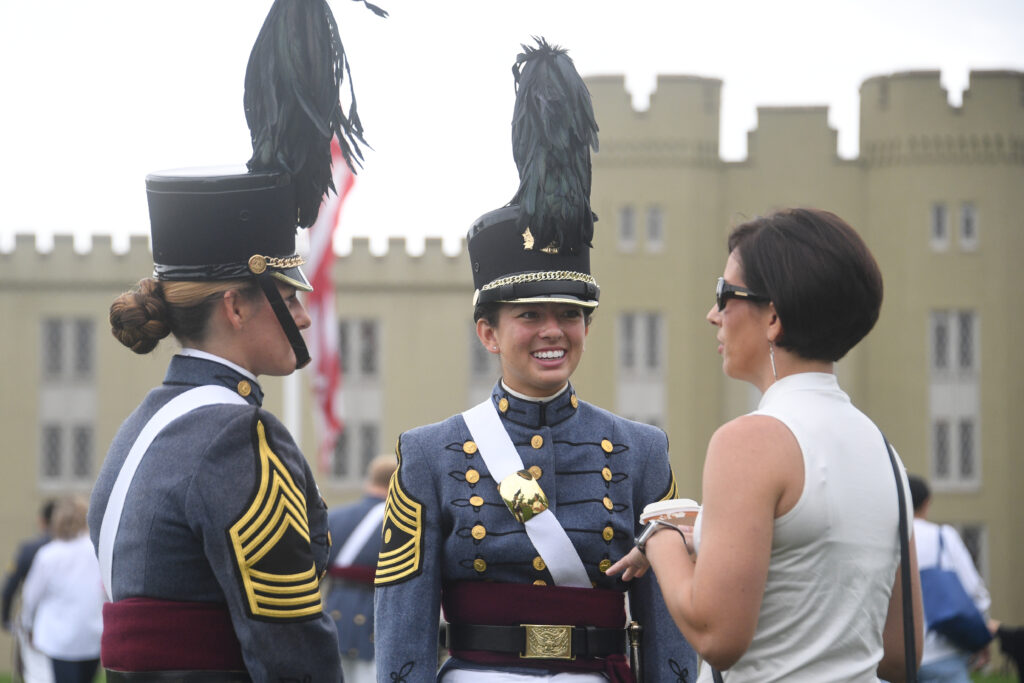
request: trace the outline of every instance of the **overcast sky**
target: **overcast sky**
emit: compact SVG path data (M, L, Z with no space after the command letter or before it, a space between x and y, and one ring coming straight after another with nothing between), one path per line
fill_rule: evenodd
M517 187L508 134L514 93L510 68L521 44L537 34L568 49L582 75L624 74L636 107L643 108L659 74L689 74L723 79L721 153L727 161L745 158L746 133L756 125L756 107L768 105L828 105L843 157L857 156L858 85L867 77L912 69L940 70L951 101L958 105L971 69L1024 69L1024 3L1020 0L727 0L695 2L680 0L379 0L392 16L381 20L355 1L331 0L351 64L360 111L371 149L344 210L338 244L343 251L350 235L369 235L379 249L388 235L407 236L413 252L421 249L423 236L443 236L450 251L475 217L506 202ZM252 152L242 109L243 74L249 51L272 0L0 0L0 125L4 152L0 164L0 248L8 248L14 233L35 232L45 245L54 233L73 233L83 246L89 234L148 234L144 178L148 172L179 167L244 163Z

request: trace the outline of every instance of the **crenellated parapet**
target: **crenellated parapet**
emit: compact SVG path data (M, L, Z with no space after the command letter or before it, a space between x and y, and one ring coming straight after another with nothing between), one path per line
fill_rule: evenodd
M972 71L960 106L950 105L938 71L914 71L870 78L860 88L861 133L860 140L861 159L871 167L923 164L1024 164L1024 71Z
M51 248L41 249L34 234L15 234L13 250L0 253L0 288L55 289L110 289L121 292L152 273L153 263L148 236L131 235L126 251L116 250L109 235L93 235L90 249L76 251L71 234L56 234ZM464 241L456 255L445 254L441 238L426 238L422 253L410 254L405 238L392 237L388 240L386 252L379 254L372 253L369 238L355 237L349 254L336 256L333 275L338 287L351 289L423 287L460 288L466 292L473 288Z
M680 75L660 75L647 111L636 110L625 87L624 76L594 76L585 79L591 94L601 135L600 150L594 157L594 166L714 166L720 164L719 145L720 96L722 81L717 79Z

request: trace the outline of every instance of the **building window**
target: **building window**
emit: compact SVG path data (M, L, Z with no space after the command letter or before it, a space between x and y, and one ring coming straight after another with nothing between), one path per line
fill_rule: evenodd
M646 328L645 340L646 352L646 366L648 370L656 370L660 369L662 364L661 329L661 318L660 314L654 313L649 313L645 316Z
M632 370L636 364L636 342L635 337L636 315L632 313L622 313L620 316L620 364L622 369L627 370Z
M631 205L621 206L619 213L619 246L622 251L633 251L636 244L636 231L634 209Z
M338 322L338 340L342 371L350 377L376 377L380 371L380 350L379 327L378 321L373 319L346 319Z
M937 251L943 251L948 248L950 236L949 236L948 213L947 206L943 203L934 203L931 208L930 231L930 240L932 248Z
M932 367L937 370L946 370L949 366L949 339L948 316L943 313L937 313L932 315Z
M638 313L634 312L620 313L620 369L629 372L647 371L654 372L661 370L663 366L664 347L662 314L655 312Z
M63 321L56 319L48 319L43 321L43 372L46 377L59 377L63 371L63 350L64 346L63 339Z
M73 324L74 329L73 372L77 378L87 378L92 377L94 352L93 347L93 322L89 320L76 320Z
M365 423L360 426L360 441L361 461L360 474L365 474L371 461L378 455L379 443L379 429L377 424L371 423Z
M976 337L975 322L975 314L970 311L961 311L957 313L958 345L958 366L961 371L968 371L973 370L975 363L975 341Z
M62 429L57 425L49 424L43 426L41 438L42 442L42 456L41 460L42 470L42 478L47 479L57 479L61 477L62 451Z
M964 202L961 207L959 226L959 243L962 250L971 251L977 248L978 240L978 219L976 207L972 202Z
M93 429L87 425L79 425L72 428L72 453L71 468L72 476L76 479L84 479L89 477L92 472L93 464Z
M978 571L982 576L986 576L985 530L982 525L974 524L967 524L958 526L957 530Z
M646 239L646 246L648 251L653 252L660 252L664 245L664 228L663 213L661 207L657 206L652 206L647 209L646 226L647 230Z
M950 464L949 423L945 420L937 420L934 425L934 435L933 452L934 468L937 478L944 479L949 478L951 470Z
M933 310L930 315L931 359L928 391L931 431L931 473L937 490L964 490L977 488L981 482L980 371L979 316L974 310Z
M331 472L332 476L337 479L347 479L349 475L349 431L347 427L338 434L334 448Z

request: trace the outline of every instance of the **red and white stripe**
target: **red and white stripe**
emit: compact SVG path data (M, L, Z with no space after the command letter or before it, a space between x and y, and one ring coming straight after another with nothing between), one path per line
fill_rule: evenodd
M305 270L314 289L307 297L307 309L311 319L307 342L311 348L314 372L312 383L316 407L314 412L318 441L318 463L321 473L329 470L335 444L344 427L342 404L342 373L332 273L334 259L333 240L344 200L354 184L355 178L342 157L337 141L332 139L333 179L337 193L328 193L325 197L316 221L309 229L310 248Z

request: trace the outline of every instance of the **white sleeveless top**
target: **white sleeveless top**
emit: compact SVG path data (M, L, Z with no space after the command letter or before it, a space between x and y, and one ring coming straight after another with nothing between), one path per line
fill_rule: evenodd
M789 683L878 682L875 670L882 656L882 633L899 556L898 499L892 467L880 430L850 402L832 374L804 373L781 378L766 391L755 413L779 419L794 435L802 452L805 469L805 488L793 509L775 520L769 569L755 635L749 649L723 677L726 683L785 681ZM712 681L710 669L704 665L698 681ZM909 522L912 517L909 491L903 471Z

